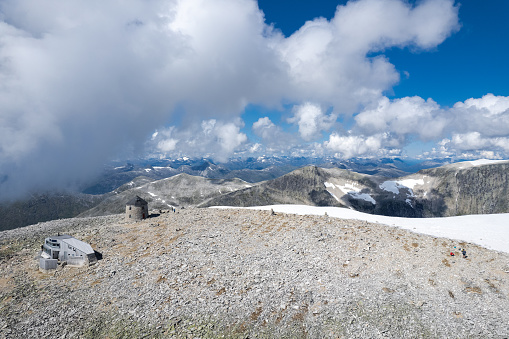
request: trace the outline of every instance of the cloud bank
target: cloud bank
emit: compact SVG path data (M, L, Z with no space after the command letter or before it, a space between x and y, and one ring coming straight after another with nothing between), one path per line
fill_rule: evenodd
M253 148L242 129L244 124L239 118L248 104L278 109L289 103L296 106L289 121L297 125L302 140L320 151L327 148L314 141L322 132L331 131L338 116L351 116L362 110L358 118L359 130L344 141L359 145L355 135L380 135L381 126L367 123L362 117L374 114L364 108L379 104L378 110L387 110L384 105L395 107L384 114L385 125L397 134L414 133L416 128L398 132L394 116L403 105L426 106L429 112L419 112L421 120L434 115L433 102L408 99L397 103L384 101L383 94L399 81L399 73L383 54L384 49L407 47L418 50L433 48L459 29L458 8L452 0L424 0L413 6L402 0L358 0L339 7L331 21L320 18L306 22L296 33L286 37L264 20L264 15L254 0L135 0L117 1L3 0L0 4L0 199L18 196L29 191L78 186L97 171L104 162L124 152L140 152L148 144L163 155L184 150L225 159L237 150ZM491 112L499 122L505 122L505 111L500 112L487 103L465 103L465 107L454 107L454 111ZM484 121L483 128L496 127L495 131L480 134L486 138L499 138L504 128ZM334 130L328 145L330 149L341 151L339 132ZM424 139L434 137L447 121L432 124L433 134L421 134ZM481 122L471 113L462 130L466 133L470 124ZM263 136L262 128L275 128L261 123L252 129ZM367 147L358 147L351 155L362 154ZM160 132L147 142L156 128ZM369 142L368 151L377 143Z

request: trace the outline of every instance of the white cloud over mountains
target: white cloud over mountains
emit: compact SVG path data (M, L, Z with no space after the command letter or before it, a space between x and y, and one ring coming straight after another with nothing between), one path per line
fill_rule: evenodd
M464 151L472 151L467 155L473 157L489 151L498 151L501 156L509 156L509 97L488 94L478 99L470 98L463 102L458 102L451 108L442 108L431 99L425 100L419 97L409 97L392 100L382 98L375 109L366 109L355 116L356 124L353 130L369 135L383 132L390 133L392 137L402 140L396 147L405 146L407 137L417 137L424 141L441 141L437 144L441 150L436 156L450 156L455 154L465 157Z
M504 138L507 111L502 98L487 97L460 104L450 109L441 109L435 102L414 97L390 101L382 96L399 81L399 73L383 54L384 49L409 46L417 51L434 48L459 29L458 9L453 0L422 0L414 6L403 0L358 0L339 7L331 21L321 18L306 23L288 38L264 21L264 16L254 0L136 0L116 1L2 0L0 4L0 199L33 190L76 185L85 180L107 160L127 150L141 150L147 144L163 154L209 155L224 160L235 151L264 148L250 144L239 118L249 103L278 110L289 103L295 107L288 121L298 127L299 134L279 144L287 148L300 141L317 152L330 151L352 156L378 152L377 147L387 147L388 153L404 145L406 137L414 134L425 140L447 137L447 133L463 134L478 130L481 138ZM258 120L250 129L273 149L279 146L274 136L290 135L268 120ZM355 124L346 136L337 126L337 116L355 116ZM455 124L462 113L468 118L462 120L457 130L451 129L450 113ZM332 133L327 143L316 142L325 132ZM155 129L160 132L147 142Z
M240 119L236 119L232 122L224 122L213 119L201 121L201 124L193 124L184 129L179 129L173 126L154 133L151 139L148 143L149 148L155 152L154 156L187 156L198 157L202 156L213 157L219 161L227 161L229 156L240 146L246 142L248 137L239 130L243 127L243 123Z
M358 128L370 134L375 133L388 132L403 136L412 134L417 135L424 140L430 140L442 135L444 129L448 123L448 115L444 114L437 103L431 99L425 100L419 97L407 97L390 101L388 98L384 97L379 100L376 108L364 110L355 117Z
M332 113L328 115L323 112L321 106L307 102L303 104L295 106L293 110L294 112L294 116L288 119L288 122L297 124L298 126L300 136L306 141L309 141L320 136L320 132L331 130L337 119L337 115Z

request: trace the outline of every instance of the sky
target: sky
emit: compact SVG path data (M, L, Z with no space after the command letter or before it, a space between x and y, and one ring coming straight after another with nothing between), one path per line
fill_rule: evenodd
M509 2L502 0L418 0L295 1L281 0L128 0L122 1L0 0L0 199L34 191L78 186L98 173L109 160L133 157L208 157L220 162L235 157L270 155L334 157L344 159L355 157L474 158L502 159L509 155L509 69L507 65L509 23L505 17L509 10Z

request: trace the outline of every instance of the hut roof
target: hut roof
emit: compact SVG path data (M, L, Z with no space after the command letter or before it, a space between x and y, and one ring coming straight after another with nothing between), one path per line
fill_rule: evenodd
M91 246L89 244L79 240L69 235L65 234L63 235L52 236L47 239L59 240L62 242L66 243L78 249L86 254L91 254L95 253Z
M129 200L126 205L133 205L139 207L146 205L148 205L148 204L145 200L138 196L136 196Z
M63 239L62 242L64 242L78 249L82 252L86 254L94 254L95 252L89 244L74 238L70 237L70 238Z

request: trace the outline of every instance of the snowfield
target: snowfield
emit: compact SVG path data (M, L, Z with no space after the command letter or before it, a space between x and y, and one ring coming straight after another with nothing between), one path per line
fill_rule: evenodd
M379 185L380 188L386 191L391 192L395 194L399 194L399 189L408 189L409 193L408 194L409 197L414 197L414 195L413 190L416 185L424 185L424 179L404 179L406 180L392 181L386 181Z
M268 206L247 207L248 209L263 210L268 210L272 209L276 212L292 214L307 215L324 215L326 212L329 217L348 219L363 220L368 222L384 224L411 230L415 232L440 237L444 237L474 243L490 249L509 253L509 213L503 214L496 214L474 215L439 218L406 218L375 215L360 212L345 208L331 207L319 207L303 205L272 205ZM239 207L215 207L218 208L241 208Z
M362 188L357 186L355 182L353 183L345 183L345 185L341 185L325 182L324 184L326 188L339 189L343 194L348 195L353 198L363 200L369 202L376 206L376 201L367 193L361 193ZM335 195L332 192L328 191L337 201L341 200Z
M482 159L478 159L480 160L471 161L467 161L463 163L469 163L473 166L475 167L480 166L494 164L507 162L509 160L496 160Z

